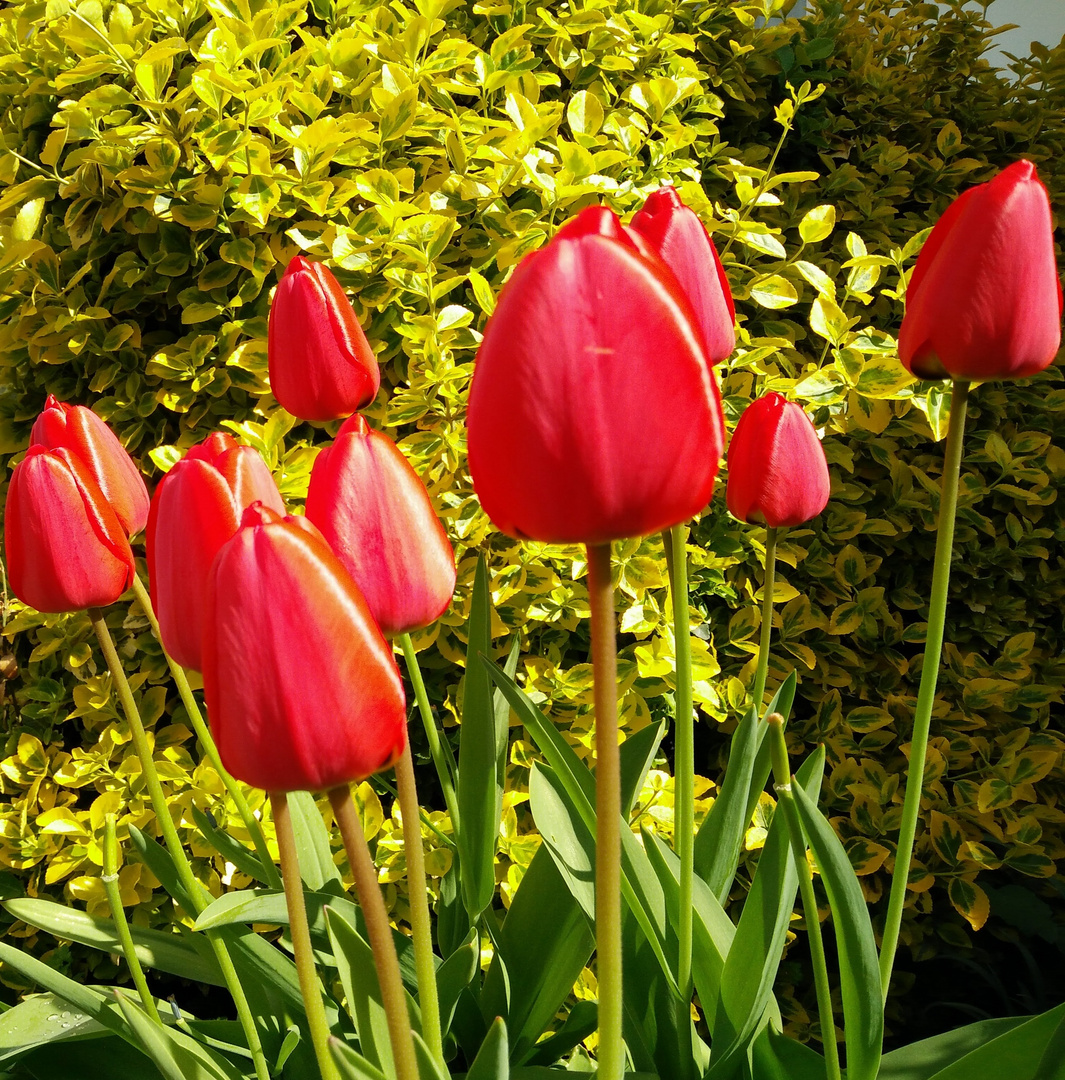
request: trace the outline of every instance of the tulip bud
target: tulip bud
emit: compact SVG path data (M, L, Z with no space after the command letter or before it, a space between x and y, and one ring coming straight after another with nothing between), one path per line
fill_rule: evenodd
M729 511L741 521L775 527L799 525L814 518L824 510L830 495L830 480L825 454L812 423L802 408L777 393L769 393L754 401L743 413L732 436L727 455L728 473L726 500Z
M205 596L208 573L218 550L237 532L244 509L258 501L283 514L285 508L266 464L254 448L238 445L230 435L215 433L173 466L156 488L148 521L146 547L152 602L159 620L162 642L168 654L185 667L200 670Z
M720 400L689 301L668 269L640 254L613 214L601 207L591 207L567 224L546 247L523 259L502 291L478 352L468 409L469 466L480 502L499 529L511 535L551 542L597 543L659 531L694 516L710 499L723 441Z
M53 450L65 447L81 459L106 499L111 505L128 537L137 534L145 527L149 506L149 497L145 483L137 466L108 425L89 408L61 403L52 395L48 395L45 406L31 430L31 445L38 444Z
M24 459L14 468L7 494L4 532L8 579L15 595L24 603L42 612L65 612L109 605L117 600L133 581L134 560L126 532L82 459L64 446L52 451L39 444L30 447Z
M674 188L667 186L649 195L642 209L632 218L628 228L642 238L672 270L688 297L703 336L707 354L713 364L721 362L731 354L735 346L735 310L728 281L713 242L698 216L685 205Z
M278 285L270 309L268 332L268 359L271 388L277 401L291 414L307 421L322 421L346 417L373 400L380 386L380 368L352 307L336 279L325 265L297 256L292 259Z
M1050 365L1061 343L1062 294L1055 261L1050 204L1033 164L1021 159L990 181L967 190L946 209L922 248L907 289L907 309L899 334L899 357L916 377L934 379L950 377L968 380L1014 379L1029 376Z
M283 516L257 503L243 513L242 527L221 549L211 569L207 592L203 661L204 688L210 723L225 768L240 780L269 791L325 790L365 777L392 764L406 748L406 721L403 685L390 648L379 631L361 593L313 524L301 517Z
M343 425L334 443L321 452L314 463L306 504L306 515L319 529L362 593L382 632L390 638L433 623L446 610L454 590L456 577L453 552L444 529L434 511L426 488L401 451L388 437L369 428L362 416L354 416Z

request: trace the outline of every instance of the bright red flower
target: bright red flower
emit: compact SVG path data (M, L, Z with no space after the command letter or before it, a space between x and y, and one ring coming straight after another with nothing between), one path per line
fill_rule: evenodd
M1055 261L1050 204L1033 164L1021 159L989 181L966 191L947 208L922 248L908 286L907 307L899 335L900 361L917 377L935 379L950 377L971 380L1026 378L1050 365L1061 343L1062 294Z
M42 612L63 612L110 605L132 584L135 563L128 539L121 523L80 456L65 447L51 450L39 444L31 445L24 459L15 467L8 487L4 523L5 551L8 578L12 591L22 602Z
M454 591L456 576L453 552L444 529L435 512L423 482L397 446L385 435L370 428L361 416L354 416L343 425L334 443L321 452L314 463L306 505L306 516L320 529L327 542L358 585L384 635L396 636L433 623L446 609Z
M137 466L108 425L89 408L62 403L49 394L44 408L31 430L31 445L38 444L53 450L64 447L80 457L129 536L137 534L145 527L149 506L149 497L145 483Z
M325 265L297 256L292 259L278 285L270 309L268 332L268 359L271 388L277 401L291 414L307 421L322 421L346 417L373 400L380 386L380 368L352 307L336 279Z
M672 270L686 293L695 313L711 363L719 363L731 354L735 346L735 310L728 281L712 240L696 213L685 205L673 187L667 186L649 195L642 209L631 220L629 228L640 235Z
M474 486L485 510L500 530L514 536L553 542L597 543L659 531L694 516L710 499L723 443L720 399L690 303L671 272L661 263L642 256L615 216L606 207L590 207L565 226L546 247L523 259L502 291L478 353L468 408L468 453Z
M406 747L406 720L403 684L391 652L357 587L314 525L302 517L284 517L258 504L245 511L241 529L223 546L212 568L208 585L203 653L203 679L210 724L224 765L238 779L269 791L324 790L365 777L394 763Z
M284 506L272 477L260 455L253 448L239 445L228 434L214 433L171 468L157 488L151 506L146 539L146 548L153 607L159 620L163 645L170 656L186 667L200 670L207 579L213 560L224 543L237 532L245 508L258 501L283 514Z
M792 526L811 520L823 511L829 499L830 479L824 451L811 421L802 408L777 393L768 393L748 406L742 415L731 438L727 457L728 473L726 500L729 511L741 521L766 524L771 527Z

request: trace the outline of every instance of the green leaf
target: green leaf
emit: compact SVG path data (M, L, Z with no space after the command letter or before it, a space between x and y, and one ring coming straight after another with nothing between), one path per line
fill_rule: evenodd
M824 204L816 207L807 212L799 224L799 232L804 243L815 243L825 239L832 233L836 222L836 208L830 204Z
M448 1031L462 991L471 984L479 969L480 955L480 942L476 931L472 927L464 943L439 965L436 975L441 1027L444 1034Z
M243 873L264 884L270 885L270 877L257 855L227 833L218 828L208 816L196 806L192 806L192 816L200 832L216 851Z
M549 1065L558 1060L594 1032L598 1025L598 1003L593 1001L581 1000L574 1004L562 1025L554 1034L538 1043L526 1059L528 1065Z
M207 889L197 883L199 896L196 901L189 895L181 881L168 850L160 844L148 838L131 823L129 829L130 840L145 864L163 886L166 891L190 917L195 918L198 912L213 899Z
M322 891L343 894L344 890L341 875L333 859L328 831L312 794L305 791L289 792L287 799L295 836L301 877L307 888L314 892Z
M809 1047L783 1035L768 1026L763 1029L752 1045L749 1055L751 1074L759 1080L826 1080L827 1070L825 1059Z
M343 1080L387 1080L384 1074L376 1068L355 1050L334 1036L330 1036L329 1043L330 1052Z
M450 1080L449 1073L439 1063L418 1031L412 1031L416 1056L421 1080Z
M509 1080L509 1051L506 1025L502 1017L496 1017L475 1059L466 1075L466 1080Z
M32 1047L71 1037L103 1033L109 1030L88 1015L54 994L45 993L28 996L0 1016L0 1061L17 1056Z
M750 296L757 303L764 307L771 309L780 309L788 307L797 302L799 297L794 285L785 278L779 275L773 275L759 281L751 287Z
M878 1080L928 1080L938 1072L977 1048L1027 1022L1029 1017L1011 1017L982 1021L904 1046L885 1054L882 1059Z

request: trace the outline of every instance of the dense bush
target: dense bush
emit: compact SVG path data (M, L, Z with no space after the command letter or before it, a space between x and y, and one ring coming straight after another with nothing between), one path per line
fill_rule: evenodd
M429 0L380 6L371 0L131 0L127 3L53 1L7 7L0 24L0 451L13 463L47 394L95 406L156 478L189 445L225 424L264 452L290 502L301 502L315 450L333 428L297 425L273 402L266 379L266 313L271 288L293 254L328 260L354 301L386 373L371 419L393 431L428 483L457 546L461 584L451 612L418 639L435 703L454 716L474 552L490 554L500 653L520 634L525 686L586 752L591 691L581 551L513 542L492 530L473 496L464 464L464 401L482 323L511 267L579 207L603 198L625 215L662 181L673 182L713 229L737 300L741 344L720 375L731 421L758 390L782 389L813 408L833 468L833 503L813 528L789 532L780 547L779 640L770 686L794 665L801 675L791 747L826 742L830 761L825 796L872 902L884 892L901 802L898 791L919 667L947 397L939 385L913 383L893 355L905 278L926 229L958 190L1022 155L1036 161L1058 207L1065 206L1065 49L1041 50L1004 76L982 60L992 35L980 13L886 0L823 2L809 19L766 22L790 4L595 0L583 6ZM993 910L1004 920L1040 919L1043 936L1062 947L1065 925L1039 898L1063 894L1065 730L1061 715L1065 521L1057 497L1065 481L1065 390L1057 367L1021 385L981 387L972 401L948 628L906 942L917 957L964 946ZM138 825L151 820L125 731L83 615L44 616L6 604L4 632L20 671L7 684L0 846L4 888L101 903L99 833L105 810L123 808ZM693 529L696 694L705 722L699 770L713 779L753 670L761 547L716 501ZM670 711L673 647L659 540L618 545L624 723L629 732ZM134 683L202 875L216 890L232 877L195 834L191 806L227 817L216 776L195 758L192 740L142 616L118 609L110 622L147 657ZM534 749L516 728L498 875L504 904L537 845L520 793ZM134 863L122 885L141 922L171 917L149 873ZM668 785L659 773L647 813L666 833L671 827ZM383 811L378 861L399 856ZM449 868L443 847L430 865L437 877ZM790 1018L802 1030L804 987Z

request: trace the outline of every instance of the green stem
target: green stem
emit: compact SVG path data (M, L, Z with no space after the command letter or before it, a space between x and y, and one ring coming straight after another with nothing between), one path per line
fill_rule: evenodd
M431 1053L446 1074L441 1030L435 959L432 946L432 934L420 823L420 811L413 762L409 744L395 767L401 807L413 944L422 1018L422 1030Z
M133 584L134 592L161 646L180 696L201 747L221 780L250 836L266 875L268 886L278 890L283 886L260 823L256 818L238 784L223 766L216 746L201 712L183 667L170 657L162 645L161 632L148 591L139 576L135 574Z
M621 919L621 834L620 760L618 734L615 610L610 561L610 543L587 546L594 688L596 765L596 883L595 890L598 1002L598 1080L623 1080L625 1058L622 1035L623 1003Z
M783 732L783 717L777 712L768 717L775 788L789 834L790 843L798 874L799 886L811 955L820 1023L826 1059L828 1080L840 1080L841 1075L838 1048L836 1041L828 970L811 870L806 853L806 845L794 799L788 754Z
M766 534L761 627L759 650L753 695L753 703L760 716L763 707L769 660L773 613L773 598L775 582L775 571L777 536L777 529L769 526Z
M388 916L361 821L355 808L348 784L329 791L329 797L348 857L373 956L388 1026L396 1080L419 1080L419 1072L403 984Z
M927 745L942 651L966 413L970 382L956 379L953 384L949 425L946 443L934 568L929 603L926 640L909 757L904 803L880 956L881 989L886 1000L899 937L922 793Z
M142 767L142 773L159 827L179 878L195 910L187 913L194 918L206 908L205 889L195 876L179 837L168 807L140 715L101 609L89 608L88 615L98 638L121 702L129 726L132 742ZM269 1080L269 1073L255 1021L242 986L225 944L216 931L205 931L233 1000L254 1064L257 1080Z
M776 162L793 124L789 123L785 124L760 183L751 201L744 205L739 216L734 224L733 231L719 255L722 261L737 238L743 225L748 219L748 211L757 207L758 201L767 188Z
M122 903L119 885L118 860L118 846L114 813L105 815L103 851L103 871L102 880L124 956L142 1003L149 1017L157 1024L162 1024L156 1005L154 997L148 987L144 972L138 957Z
M286 794L282 792L271 792L269 796L279 850L294 958L312 1042L322 1080L340 1080L340 1074L328 1047L330 1033L313 953L299 863L298 852Z

